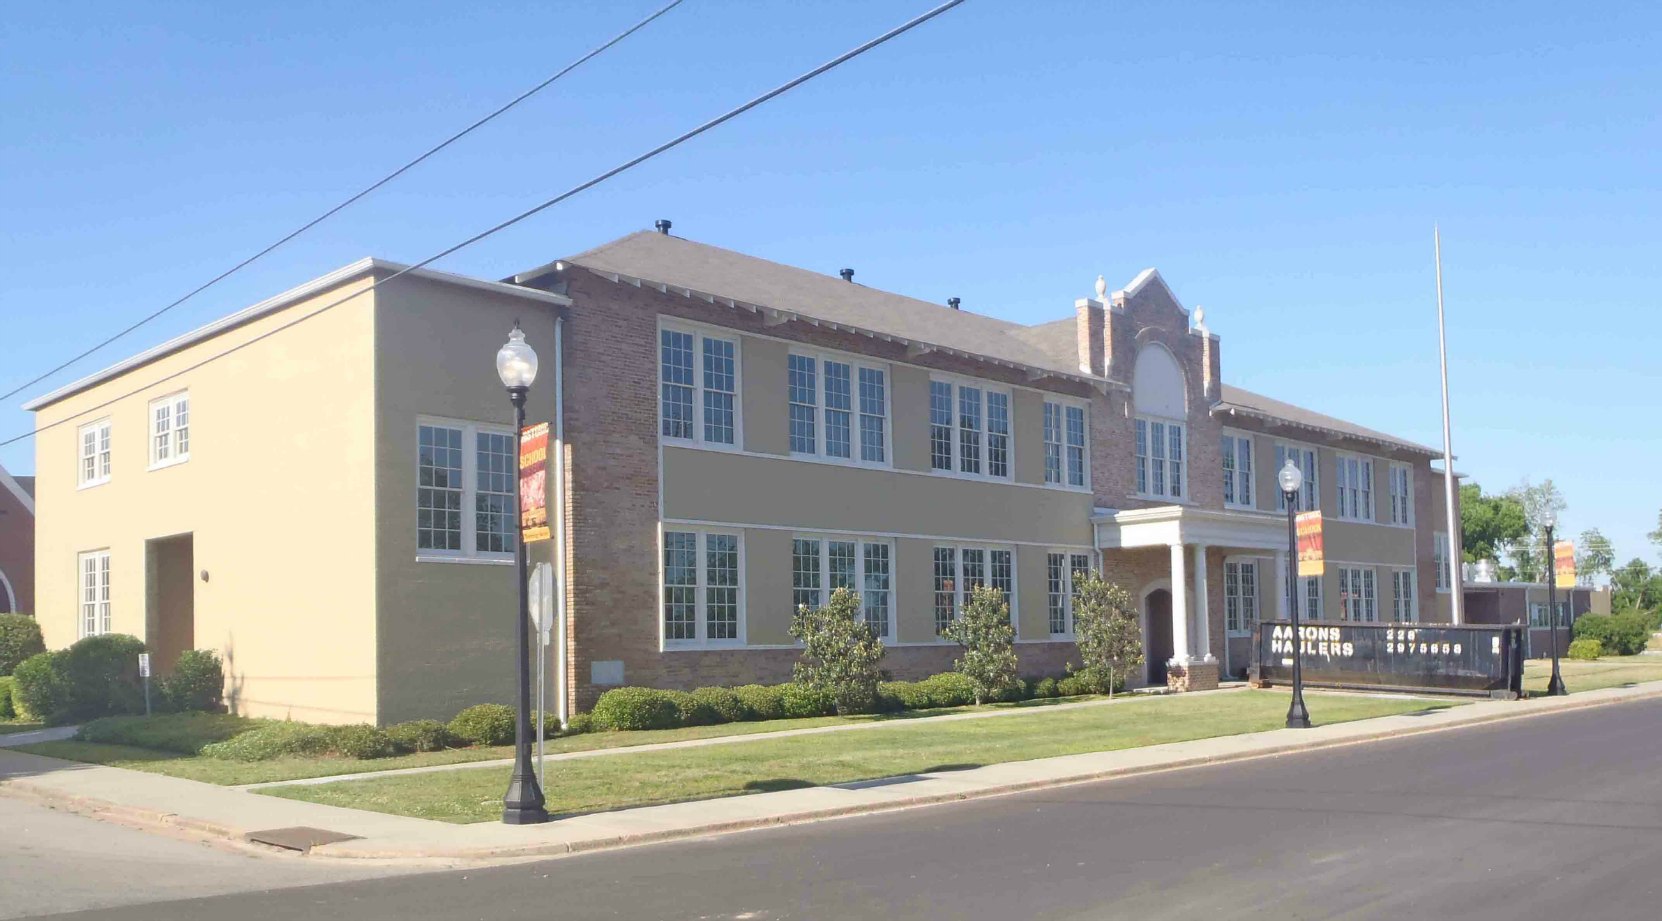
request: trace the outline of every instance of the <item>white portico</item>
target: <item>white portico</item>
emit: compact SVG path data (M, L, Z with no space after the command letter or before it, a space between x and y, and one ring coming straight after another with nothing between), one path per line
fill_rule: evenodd
M1274 558L1275 609L1285 614L1288 536L1285 517L1274 513L1202 509L1184 504L1129 510L1098 509L1092 520L1096 546L1101 553L1105 572L1114 570L1114 552L1166 547L1169 551L1169 570L1143 584L1126 586L1136 593L1143 619L1145 650L1151 682L1165 675L1180 676L1183 687L1215 686L1219 668L1211 626L1208 555L1213 548ZM1170 656L1162 661L1156 660L1165 655L1168 617Z

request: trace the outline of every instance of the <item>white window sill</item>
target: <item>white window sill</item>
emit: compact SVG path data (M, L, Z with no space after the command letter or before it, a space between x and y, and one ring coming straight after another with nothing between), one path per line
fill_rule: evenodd
M1040 484L1046 488L1061 491L1072 492L1084 494L1088 494L1092 492L1091 487L1049 482L1045 482Z
M111 481L111 477L105 477L101 479L91 480L81 483L77 487L77 491L94 488L100 486L106 485Z
M472 557L431 553L418 553L415 558L417 562L509 566L514 565L516 561L514 557L510 556L503 557L499 556L476 556Z
M694 652L736 650L754 648L749 646L742 640L719 640L709 642L687 641L665 641L660 648L662 652ZM777 647L781 648L796 648L794 647Z
M814 453L796 452L791 452L787 455L791 460L847 467L877 470L893 470L892 464L887 461L870 461L853 458L842 458Z
M985 474L970 473L952 470L945 470L931 467L928 472L934 476L986 483L1005 484L1010 484L1014 483L1013 476L1006 476L1002 477Z
M1224 502L1225 509L1240 511L1260 511L1255 504L1247 503Z
M147 468L148 471L154 471L180 465L186 463L191 459L188 454L181 457L176 457L161 461L153 462Z
M735 443L721 443L705 441L700 439L686 439L659 435L659 445L734 453L745 453L743 449L738 442L738 436L736 432Z
M1176 505L1191 506L1195 505L1194 501L1186 497L1180 498L1162 495L1144 494L1133 493L1126 496L1126 498L1140 501L1159 502Z

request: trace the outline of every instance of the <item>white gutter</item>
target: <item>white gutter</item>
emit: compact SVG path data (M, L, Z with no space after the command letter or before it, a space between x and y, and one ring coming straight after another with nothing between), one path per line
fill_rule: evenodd
M555 492L554 503L555 521L556 663L555 689L557 697L556 712L562 727L567 725L569 718L567 602L567 568L565 510L565 499L567 491L565 471L565 443L563 427L563 317L556 311L554 335L555 408L554 413L555 445Z

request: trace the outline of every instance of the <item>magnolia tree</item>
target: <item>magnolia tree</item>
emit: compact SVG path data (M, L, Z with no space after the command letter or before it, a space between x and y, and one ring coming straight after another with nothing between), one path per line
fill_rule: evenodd
M871 712L876 706L881 673L879 668L885 649L875 632L860 616L859 597L845 586L833 590L827 606L815 609L799 606L789 632L805 645L794 667L794 680L798 684L833 697L838 715Z
M955 669L973 683L975 691L975 703L979 705L1014 687L1019 680L1009 606L1000 590L989 586L976 585L959 618L953 621L941 632L941 636L961 646L962 655L954 664Z
M1116 676L1123 677L1143 663L1141 630L1138 613L1129 593L1118 585L1105 581L1098 574L1079 572L1074 576L1074 631L1081 662L1077 668L1070 663L1070 672L1082 676L1099 690L1112 695Z

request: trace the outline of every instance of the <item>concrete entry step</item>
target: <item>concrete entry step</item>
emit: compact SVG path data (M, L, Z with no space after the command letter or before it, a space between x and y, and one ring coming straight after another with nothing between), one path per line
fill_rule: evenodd
M298 826L248 832L243 837L250 842L264 844L304 853L309 852L313 847L353 840L359 840L360 836L341 833L312 827Z

